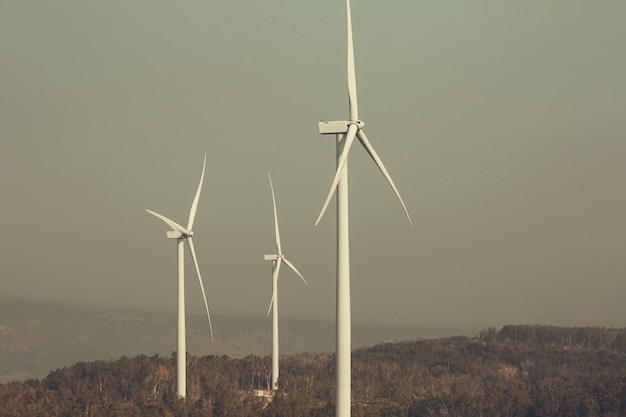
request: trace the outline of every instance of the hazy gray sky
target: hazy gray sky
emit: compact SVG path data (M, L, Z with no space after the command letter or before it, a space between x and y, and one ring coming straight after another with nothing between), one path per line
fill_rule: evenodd
M280 281L281 315L333 320L335 296L334 210L329 210L319 227L312 226L334 176L333 138L317 135L317 121L347 118L345 6L343 1L100 1L0 1L0 244L0 295L119 305L175 311L176 243L165 238L166 226L143 210L149 208L185 223L201 169L203 152L207 152L207 172L195 227L195 240L212 314L265 314L271 295L270 264L262 256L274 250L272 208L266 171L272 171L285 253L307 278L308 286L284 269ZM352 1L359 107L369 137L390 171L410 211L415 227L410 228L391 190L364 151L355 147L350 160L353 321L360 322L482 327L521 323L626 326L626 55L624 51L626 2L616 1L445 2L356 0ZM188 309L200 315L203 307L193 270L187 269Z

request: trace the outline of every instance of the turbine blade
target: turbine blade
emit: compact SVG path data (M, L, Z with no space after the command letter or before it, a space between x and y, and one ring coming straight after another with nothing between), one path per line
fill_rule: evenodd
M303 276L302 275L296 268L288 259L284 258L283 261L303 280L306 285L307 283Z
M355 124L351 124L349 127L344 140L344 145L337 163L337 170L332 184L328 195L315 223L316 226L320 221L324 213L327 208L339 182L343 175L349 151L354 139L357 132L358 128Z
M276 261L276 265L274 271L273 277L273 281L277 282L278 280L279 273L283 258L279 257L278 257Z
M273 186L270 173L268 171L268 175L271 189L273 205L274 213L275 236L278 254L279 256L282 255L282 251L280 237L278 222L277 211Z
M276 293L274 289L277 285L278 277L279 272L282 259L281 257L277 257L279 258L274 262L276 262L273 269L273 278L272 276L273 281L273 292L272 297L268 311L267 315L269 316L276 298Z
M197 191L194 198L191 208L189 218L187 229L192 231L193 224L194 222L200 194L203 182L203 178L205 173L206 159L206 152L204 155L204 159L201 177L200 180Z
M275 293L273 292L272 296L267 313L267 316L269 316L271 312L273 305L275 297Z
M171 227L171 228L185 236L189 235L189 231L183 227L179 224L168 218L162 215L148 209L146 209L147 212L155 216L163 221Z
M188 236L187 240L194 264L197 274L204 302L210 329L211 337L212 341L214 340L211 320L207 301L203 284L200 272L195 250L192 238Z
M400 202L403 208L407 218L412 227L412 222L407 209L392 179L380 158L368 140L363 130L359 130L357 134L358 139L367 151L371 157L377 165L379 169L382 173L393 190L396 196Z
M354 121L358 120L358 108L357 101L356 80L355 71L354 52L352 30L350 1L346 0L347 8L347 33L348 37L347 46L347 66L348 86L349 100L350 120Z

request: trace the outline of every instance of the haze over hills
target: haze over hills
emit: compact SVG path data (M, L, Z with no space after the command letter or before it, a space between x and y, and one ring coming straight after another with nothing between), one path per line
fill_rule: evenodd
M152 355L169 355L176 350L176 313L158 313L126 308L102 307L10 298L0 298L0 382L42 377L48 374L51 370L70 365L78 361L108 360L126 356L130 357L141 354ZM199 315L187 315L187 350L194 355L226 355L239 358L250 354L264 356L271 354L271 320L262 314L256 316L214 316L215 341L211 342L206 318ZM334 352L334 323L330 322L280 317L281 355L305 352ZM456 329L410 326L353 325L353 348L376 345L383 342L443 337L458 335L474 336L481 329Z

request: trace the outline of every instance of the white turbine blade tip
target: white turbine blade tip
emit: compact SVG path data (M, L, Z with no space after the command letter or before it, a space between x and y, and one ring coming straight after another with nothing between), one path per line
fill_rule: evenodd
M363 130L359 130L357 135L359 140L370 156L374 161L381 172L391 187L400 203L412 228L412 222L409 214L405 204L394 182L382 161L367 138Z
M299 276L304 282L304 283L308 285L304 277L303 276L291 262L285 258L282 260Z
M273 294L273 295L270 302L267 314L267 316L269 316L272 310L273 305L275 296L275 294Z
M272 200L273 204L274 218L275 238L278 251L278 255L282 253L279 228L278 222L277 209L276 205L275 194L271 177L270 173L268 171L268 175L271 189Z
M339 167L337 171L329 192L322 208L316 220L315 225L316 226L318 225L325 212L328 207L333 196L334 195L338 185L338 183L344 172L339 172Z
M192 238L190 236L187 241L192 257L197 274L199 283L201 290L209 324L211 336L211 340L214 341L214 337L213 332L211 319L206 296L203 283L200 272L196 254L195 249Z
M206 165L206 152L204 155L203 166L200 181L191 207L190 212L187 229L191 230L192 229L196 214L198 204L204 177Z
M347 160L351 146L358 131L358 126L352 123L349 127L344 139L343 147L337 163L337 170L328 195L315 223L316 227L326 210L339 183L344 174Z

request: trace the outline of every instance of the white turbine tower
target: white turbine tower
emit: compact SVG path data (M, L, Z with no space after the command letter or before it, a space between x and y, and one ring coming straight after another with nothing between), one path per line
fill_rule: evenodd
M411 225L411 220L405 205L395 185L383 163L368 140L363 130L364 124L358 117L357 96L351 19L350 1L346 0L347 12L347 69L349 104L349 121L324 121L319 123L319 134L335 134L337 139L337 170L328 195L315 224L319 223L336 189L337 191L337 250L336 329L336 417L349 417L351 412L351 331L350 286L349 233L348 188L348 168L347 157L353 142L356 137L381 171L400 202Z
M197 274L205 306L212 340L213 336L212 326L206 297L197 259L192 237L193 235L192 227L194 222L205 171L206 161L206 155L205 153L202 172L197 191L191 207L188 223L186 228L166 217L153 211L146 209L147 212L155 216L163 221L174 230L167 232L167 238L177 240L178 278L177 284L178 300L178 330L177 353L177 394L180 399L186 397L186 346L185 323L185 298L184 275L184 241L187 241Z
M278 325L278 278L280 267L283 262L297 274L306 284L306 280L290 261L286 258L282 252L278 222L277 212L274 191L271 179L271 175L268 173L272 196L274 215L275 234L277 249L277 254L264 255L264 259L272 262L272 283L273 287L272 296L268 312L268 317L271 310L273 317L273 330L272 357L272 390L276 391L278 387L279 369L279 348Z

